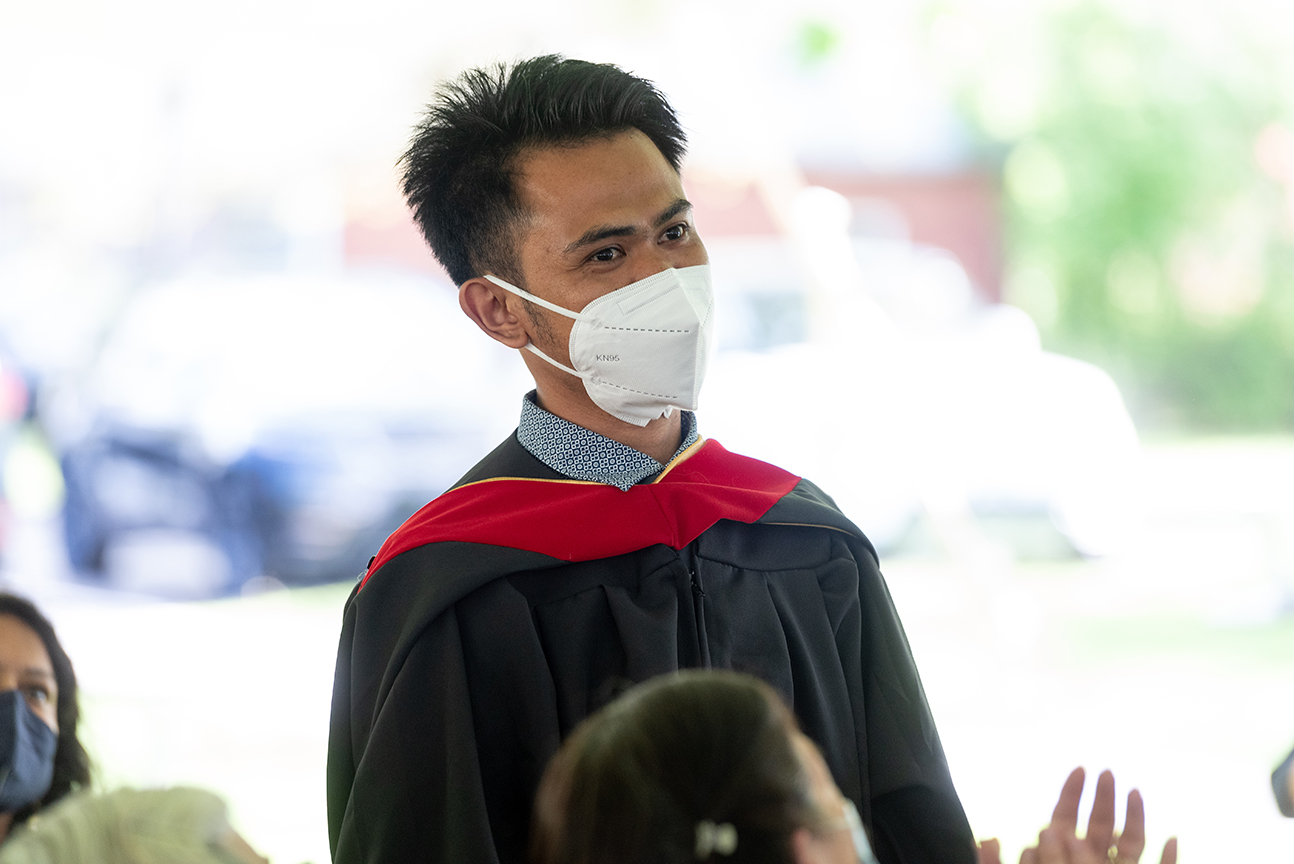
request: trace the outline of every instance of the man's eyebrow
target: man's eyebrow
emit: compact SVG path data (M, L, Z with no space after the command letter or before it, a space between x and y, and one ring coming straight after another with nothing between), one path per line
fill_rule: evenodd
M660 227L684 212L692 209L692 203L683 198L679 198L657 218L655 222L655 227Z
M633 237L639 232L636 226L627 226L601 225L589 229L577 239L565 247L564 254L572 254L582 248L612 237ZM676 200L654 220L653 227L660 227L684 212L692 208L692 204L685 199L681 198Z

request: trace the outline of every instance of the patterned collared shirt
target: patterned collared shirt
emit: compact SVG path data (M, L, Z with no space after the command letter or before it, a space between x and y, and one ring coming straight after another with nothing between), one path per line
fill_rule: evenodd
M646 454L559 417L537 406L535 390L524 396L517 436L522 446L539 460L560 473L573 479L598 482L615 486L623 491L660 473L666 467ZM682 442L672 458L676 457L699 439L694 412L681 411Z

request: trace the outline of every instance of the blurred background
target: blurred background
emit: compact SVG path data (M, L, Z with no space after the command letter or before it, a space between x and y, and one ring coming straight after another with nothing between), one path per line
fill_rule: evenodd
M868 4L830 0L758 9L730 0L435 4L401 2L0 0L0 580L51 614L83 681L85 722L101 785L201 784L227 797L238 829L276 862L328 861L322 776L332 670L342 605L356 575L390 529L452 482L513 428L527 382L521 362L474 331L399 198L396 164L434 84L469 66L549 52L618 64L659 83L692 137L683 180L714 264L721 336L700 416L702 433L815 479L874 540L912 642L964 804L979 837L1000 836L1010 861L1043 823L1070 767L1109 768L1146 795L1151 845L1180 834L1183 861L1270 860L1294 853L1294 821L1278 817L1267 776L1294 743L1294 17L1280 0L962 0Z

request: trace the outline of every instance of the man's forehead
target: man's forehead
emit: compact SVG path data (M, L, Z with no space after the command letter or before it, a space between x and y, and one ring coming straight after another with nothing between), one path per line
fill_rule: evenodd
M676 172L646 135L635 129L570 145L545 147L520 154L516 166L516 188L519 200L533 225L543 222L578 235L589 227L613 219L647 222L682 196L682 185Z

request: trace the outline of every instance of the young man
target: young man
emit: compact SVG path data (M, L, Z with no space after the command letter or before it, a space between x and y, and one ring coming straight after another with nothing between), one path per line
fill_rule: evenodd
M405 194L435 254L459 286L461 308L488 336L520 351L537 385L524 399L518 431L386 541L347 603L337 663L328 764L328 807L334 861L520 862L525 856L532 797L546 763L570 729L629 684L679 668L710 667L748 671L782 693L821 749L843 792L856 802L882 862L973 862L974 848L910 654L869 542L813 484L700 438L692 412L704 373L712 318L708 260L678 177L684 139L673 111L653 85L610 66L542 56L504 69L470 71L438 93L405 158ZM794 422L794 409L770 405L770 422Z

